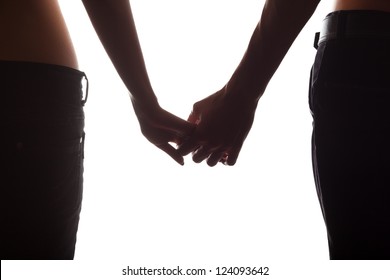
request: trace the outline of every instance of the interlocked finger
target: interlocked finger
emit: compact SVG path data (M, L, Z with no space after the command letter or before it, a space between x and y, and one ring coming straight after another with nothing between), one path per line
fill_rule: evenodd
M207 162L207 164L212 167L213 166L215 166L218 162L222 162L226 154L225 149L219 149L215 151L208 157Z

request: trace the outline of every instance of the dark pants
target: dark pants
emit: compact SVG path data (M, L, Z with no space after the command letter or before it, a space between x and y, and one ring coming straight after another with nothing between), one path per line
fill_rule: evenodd
M81 72L65 67L35 63L0 61L0 204L1 210L0 219L0 259L73 259L82 197L82 190L84 123L82 79L86 76Z
M319 45L312 71L310 91L310 106L314 120L313 137L313 166L317 190L327 230L331 259L390 259L390 13L362 11L345 11L328 14L328 25L325 36Z

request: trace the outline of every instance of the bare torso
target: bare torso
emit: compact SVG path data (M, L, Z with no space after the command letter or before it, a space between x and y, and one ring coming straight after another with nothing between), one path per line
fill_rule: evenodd
M58 4L56 0L0 0L0 60L25 61L39 62L60 65L78 69L78 64L74 49L65 23Z
M374 10L390 12L390 1L388 0L334 0L334 10Z
M73 68L78 68L77 58L64 20L61 13L57 0L0 0L0 60L32 61L67 66ZM390 12L390 0L334 0L334 6L333 10L352 10L357 9L380 10Z

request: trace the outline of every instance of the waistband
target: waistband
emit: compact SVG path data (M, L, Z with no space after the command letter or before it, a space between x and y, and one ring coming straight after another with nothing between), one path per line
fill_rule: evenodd
M80 104L84 106L87 100L89 84L87 76L84 72L64 66L34 62L18 61L4 61L0 60L0 100L11 99L15 101L19 99L29 100L33 103L45 100L57 100L60 102L65 102L75 104Z
M320 33L316 33L315 46L317 48L319 44L330 40L341 39L366 38L366 39L375 38L390 38L390 13L381 11L361 10L346 10L344 11L338 11L328 14L323 21L322 29Z

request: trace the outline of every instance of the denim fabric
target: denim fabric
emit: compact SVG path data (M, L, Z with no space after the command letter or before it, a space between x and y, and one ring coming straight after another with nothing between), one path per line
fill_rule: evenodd
M1 259L73 259L82 200L84 127L83 96L82 82L85 75L80 71L60 66L26 62L16 62L0 61L0 205L1 209L0 254Z

